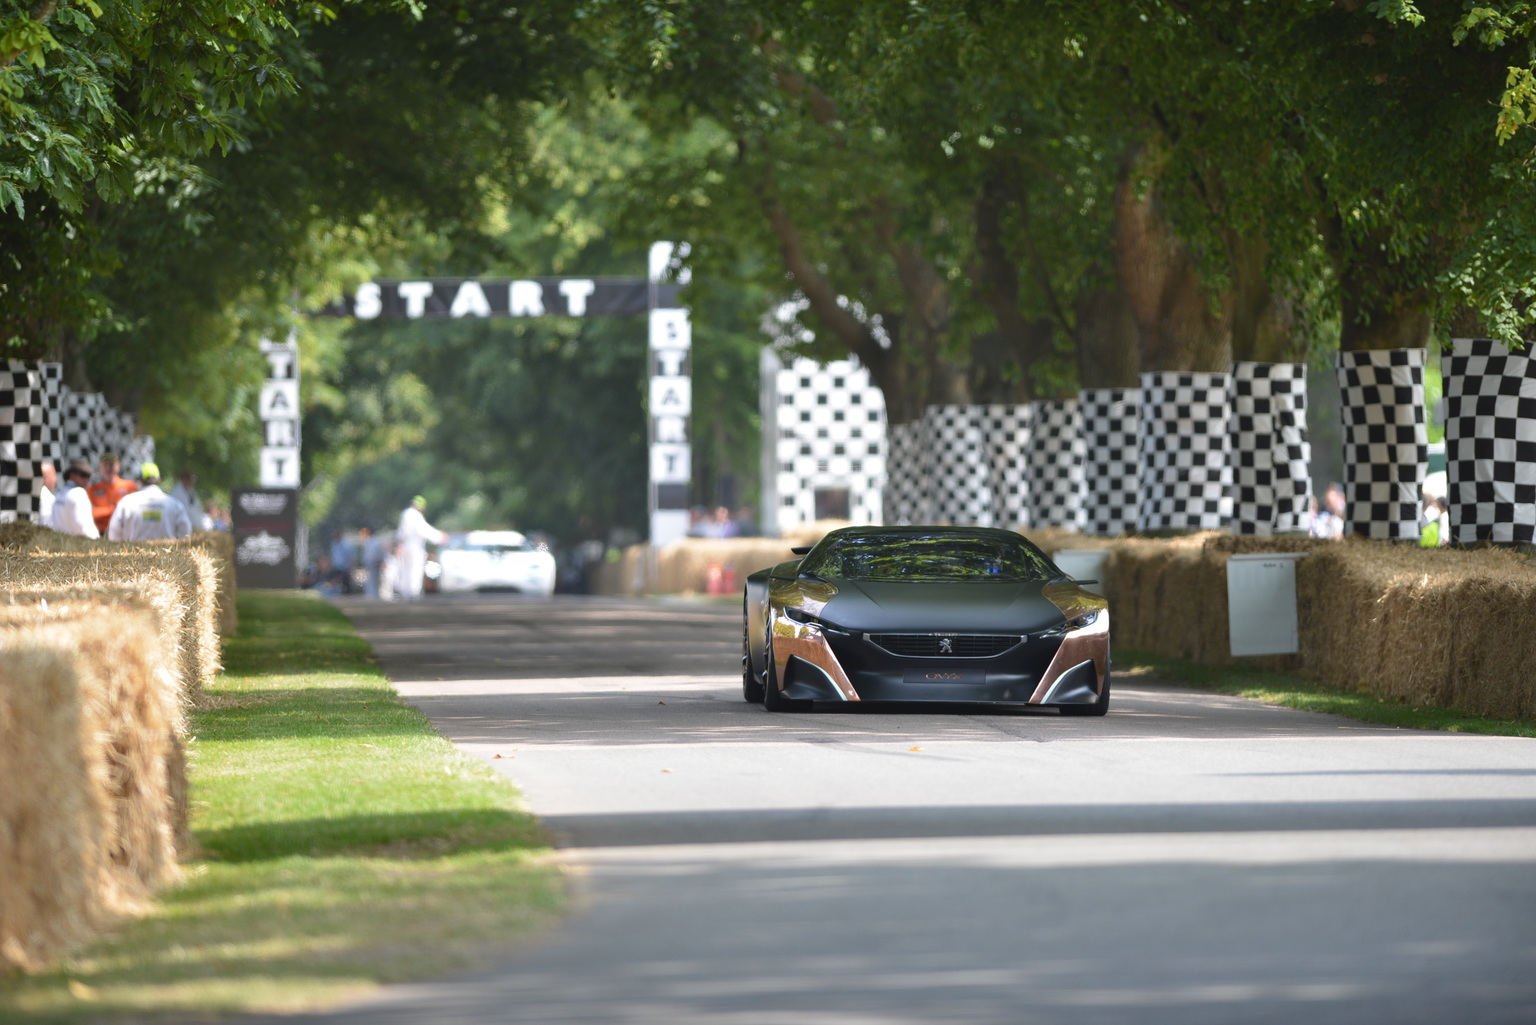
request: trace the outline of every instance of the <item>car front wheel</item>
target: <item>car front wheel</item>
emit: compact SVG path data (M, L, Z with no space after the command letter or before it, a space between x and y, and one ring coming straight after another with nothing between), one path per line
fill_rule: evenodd
M744 594L743 603L743 652L742 656L743 674L743 699L750 703L763 703L765 699L765 690L763 684L758 680L752 664L750 634L751 625L749 619L747 599Z

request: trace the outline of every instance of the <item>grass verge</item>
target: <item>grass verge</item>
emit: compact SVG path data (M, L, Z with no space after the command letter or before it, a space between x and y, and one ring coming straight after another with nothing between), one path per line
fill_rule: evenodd
M1536 720L1500 720L1442 707L1409 705L1359 692L1336 689L1294 673L1237 666L1213 666L1117 648L1114 653L1115 679L1154 678L1297 709L1343 716L1365 722L1404 728L1526 737L1536 737Z
M240 1012L291 1012L330 1006L389 983L471 970L490 963L520 936L550 921L560 908L564 887L538 828L513 786L484 765L459 753L396 696L344 615L306 592L259 592L240 595L241 633L226 642L226 670L191 720L192 827L202 851L185 865L186 881L165 893L151 915L128 922L46 973L0 979L0 1021L11 1023L205 1019Z

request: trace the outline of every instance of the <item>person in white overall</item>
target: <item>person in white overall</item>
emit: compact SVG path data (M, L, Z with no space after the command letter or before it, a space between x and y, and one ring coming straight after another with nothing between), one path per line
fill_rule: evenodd
M415 600L421 596L426 558L426 544L441 543L444 534L427 522L423 513L426 503L424 497L417 495L402 512L396 536L399 551L396 590L402 600Z

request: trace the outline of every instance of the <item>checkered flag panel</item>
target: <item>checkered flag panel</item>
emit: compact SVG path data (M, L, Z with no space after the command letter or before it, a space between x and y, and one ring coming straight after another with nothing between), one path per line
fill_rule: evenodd
M992 526L992 496L984 430L984 407L967 405L937 405L926 407L924 418L930 453L930 478L934 521L959 526Z
M41 375L35 366L17 360L6 360L0 370L0 523L35 520L38 514L42 485L42 464L45 458L46 410Z
M850 359L822 364L803 358L794 359L786 368L770 350L763 363L765 455L765 490L773 495L777 506L769 522L776 521L780 531L792 531L797 525L825 518L845 518L857 524L881 522L880 493L886 473L884 398L863 367Z
M1268 536L1274 532L1304 530L1308 525L1308 497L1310 493L1310 446L1306 432L1306 365L1239 362L1233 364L1232 439L1231 459L1235 489L1234 528L1237 533Z
M1028 527L1030 523L1029 490L1029 458L1032 430L1032 407L1027 404L994 404L981 407L990 475L994 525L1006 528Z
M1454 339L1451 350L1441 356L1446 407L1445 439L1447 459L1448 508L1452 540L1458 543L1487 542L1536 544L1536 361L1526 352L1513 354L1501 343L1485 339Z
M1142 390L1140 411L1142 467L1142 496L1139 519L1140 529L1220 529L1231 516L1229 445L1231 406L1231 378L1224 373L1157 372L1141 374Z
M892 424L887 427L887 478L882 500L885 523L891 525L924 524L933 520L929 498L929 471L927 455L927 431L922 420L904 424Z
M45 362L37 364L43 396L44 414L44 458L53 464L60 471L65 464L62 423L63 364Z
M155 441L152 436L137 435L125 445L122 455L122 475L130 479L137 479L143 464L147 462L155 462ZM171 486L171 482L166 482L167 489Z
M1082 525L1082 497L1085 463L1080 404L1076 399L1035 401L1032 405L1032 443L1030 448L1028 484L1032 526L1080 530Z
M1083 499L1083 531L1088 534L1114 536L1137 529L1140 488L1139 413L1140 397L1138 389L1084 389L1079 396L1085 453L1085 473Z
M1344 480L1347 504L1345 532L1376 539L1409 540L1417 538L1420 490L1426 473L1427 447L1424 389L1425 349L1340 351L1337 364L1344 445Z

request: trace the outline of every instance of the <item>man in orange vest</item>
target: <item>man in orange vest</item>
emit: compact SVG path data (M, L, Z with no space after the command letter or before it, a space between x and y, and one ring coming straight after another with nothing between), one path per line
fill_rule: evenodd
M115 454L109 452L102 455L99 462L100 479L87 488L94 521L102 536L106 536L112 514L121 498L138 490L138 485L119 476L119 460Z

